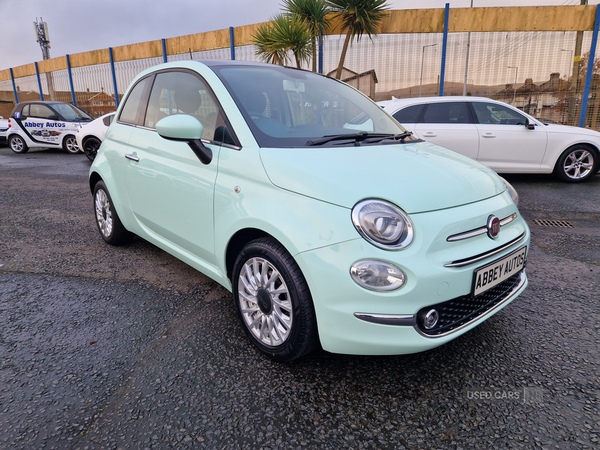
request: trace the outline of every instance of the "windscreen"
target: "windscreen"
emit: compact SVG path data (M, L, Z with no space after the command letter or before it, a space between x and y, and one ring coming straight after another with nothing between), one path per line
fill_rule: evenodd
M399 134L405 131L399 124L392 119L377 105L364 95L344 83L310 72L284 68L273 65L259 66L225 66L212 68L224 83L236 102L261 147L305 147L309 141L329 136L362 132L373 133ZM334 145L345 145L337 140Z
M93 119L90 116L78 108L73 106L69 104L53 104L52 107L67 121L71 121L75 122L82 121L89 121Z

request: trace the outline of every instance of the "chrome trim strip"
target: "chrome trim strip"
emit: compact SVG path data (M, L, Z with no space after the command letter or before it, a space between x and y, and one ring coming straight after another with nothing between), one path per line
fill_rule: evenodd
M442 334L433 336L425 334L420 330L415 323L414 327L419 334L427 338L431 338L433 339L447 336L459 331L470 325L474 322L484 317L489 316L493 312L513 298L516 294L524 285L527 280L526 274L524 270L520 273L520 279L518 285L514 287L506 297L505 299L500 302L492 308L483 314L464 324L457 328Z
M513 213L513 214L501 220L500 221L500 225L501 227L506 225L513 221L517 218L517 214L515 213Z
M416 315L392 315L380 314L358 313L354 313L354 316L359 319L364 321L373 323L386 325L405 326L416 326Z
M125 157L126 158L135 162L139 162L139 158L130 154L126 154Z
M445 265L443 266L447 268L459 267L463 267L480 261L497 254L516 244L524 239L527 233L523 233L523 234L506 244L489 252L470 258L456 261Z
M487 233L488 227L484 226L479 228L449 236L446 240L449 242L454 242L474 237L483 234ZM517 218L517 214L513 212L513 214L505 218L500 220L500 227L505 226L513 221Z

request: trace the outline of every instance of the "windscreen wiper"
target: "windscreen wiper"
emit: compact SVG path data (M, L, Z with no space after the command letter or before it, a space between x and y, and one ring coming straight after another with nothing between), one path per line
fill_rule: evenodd
M372 138L370 137L364 141L367 143L375 143L379 142L383 140L393 140L402 141L408 137L412 136L413 133L409 131L405 131L405 132L398 134L390 134L386 136L382 137L374 137Z
M347 134L342 134L326 136L322 138L314 140L310 140L306 142L306 146L312 146L321 145L329 142L343 140L354 140L355 145L360 145L360 142L368 138L379 139L392 138L395 134L383 133L371 133L364 131L360 131L362 132Z

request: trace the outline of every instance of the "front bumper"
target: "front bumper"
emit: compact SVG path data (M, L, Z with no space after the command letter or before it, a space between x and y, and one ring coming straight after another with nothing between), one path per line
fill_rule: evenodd
M517 211L507 194L502 195L466 206L410 216L415 228L415 240L408 248L398 251L387 251L376 248L361 238L299 254L295 256L309 284L316 312L320 339L324 349L333 353L378 355L415 353L439 346L461 335L487 319L516 298L527 287L527 278L523 270L490 291L473 298L471 294L475 270L509 254L518 248L529 245L530 233L525 221L520 216L502 229L499 237L495 241L484 234L456 242L447 242L448 237L481 225L491 213L504 218ZM363 259L378 259L397 265L407 274L407 283L400 289L390 292L376 292L360 288L350 277L349 270L352 264ZM419 313L434 306L444 308L442 316L444 327L440 332L428 333L419 321ZM477 258L473 263L456 267L451 263L487 254L485 258Z

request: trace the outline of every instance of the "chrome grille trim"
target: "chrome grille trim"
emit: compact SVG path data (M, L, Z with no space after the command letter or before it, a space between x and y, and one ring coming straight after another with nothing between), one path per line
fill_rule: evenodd
M455 261L444 265L445 268L463 267L480 261L497 254L518 243L524 239L527 233L523 233L523 234L506 244L502 246L485 253L478 255L465 259Z
M454 242L478 236L482 234L486 234L488 230L486 226L478 228L465 232L452 235L447 238L447 242ZM515 212L509 216L501 220L500 221L500 227L505 226L513 221L517 218L517 214Z

